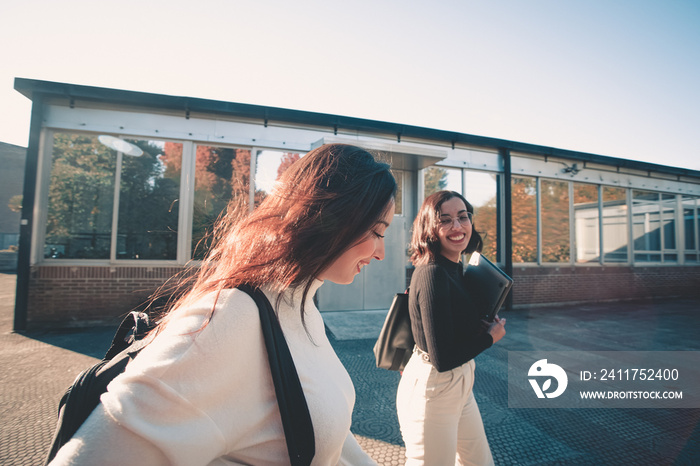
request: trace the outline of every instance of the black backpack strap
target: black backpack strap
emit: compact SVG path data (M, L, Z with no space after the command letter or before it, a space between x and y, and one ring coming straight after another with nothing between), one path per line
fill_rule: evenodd
M107 386L112 380L124 371L128 363L135 358L139 351L148 344L148 340L141 340L128 345L118 341L110 349L124 345L125 350L120 352L109 359L105 359L80 373L74 382L66 391L60 400L59 405L57 425L51 445L44 463L49 464L62 446L69 441L92 412L99 405L101 395L106 392Z
M114 336L111 344L103 359L110 360L133 343L142 339L154 326L146 313L133 311L124 318Z
M268 354L268 358L284 430L290 461L293 466L310 464L315 454L315 440L313 426L306 401L293 360L277 317L270 302L261 290L247 285L242 285L237 288L245 292L253 298L259 310L263 333Z

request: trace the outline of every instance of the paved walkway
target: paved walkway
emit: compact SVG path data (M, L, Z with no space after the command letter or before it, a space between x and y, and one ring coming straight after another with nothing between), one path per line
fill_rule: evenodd
M536 310L516 310L502 316L508 317L508 333L502 341L477 358L476 393L495 460L497 465L700 465L700 409L508 409L507 390L508 351L594 351L615 350L638 351L700 351L700 297L696 300L685 300L541 308ZM78 373L104 354L115 329L109 328L34 331L21 334L11 333L15 275L0 273L0 465L40 465L54 427L56 406L60 395ZM399 375L374 367L372 347L383 318L382 312L324 313L332 342L354 381L357 395L352 428L363 447L382 465L403 464L403 448L396 418L394 401Z

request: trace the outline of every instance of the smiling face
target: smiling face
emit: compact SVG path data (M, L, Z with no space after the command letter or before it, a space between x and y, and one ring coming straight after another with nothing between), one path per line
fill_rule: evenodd
M321 280L328 280L337 284L347 284L351 283L364 266L368 265L372 259L383 260L385 254L384 235L392 220L394 215L395 207L393 200L382 218L373 226L361 240L347 250L317 277Z
M453 197L443 203L440 207L440 218L441 224L438 229L437 234L440 244L440 254L454 262L459 262L461 253L466 249L471 237L472 231L472 226L471 221L460 222L458 218L467 216L468 212L465 203L459 198ZM450 218L453 221L449 222Z

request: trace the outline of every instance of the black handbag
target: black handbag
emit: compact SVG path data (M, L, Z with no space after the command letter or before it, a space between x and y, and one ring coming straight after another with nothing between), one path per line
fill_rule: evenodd
M383 325L378 339L374 346L373 350L378 368L397 371L402 371L410 358L415 344L412 332L408 303L409 302L408 288L405 293L397 293L394 298Z
M267 297L258 289L245 285L237 287L252 297L258 308L271 372L285 435L290 462L293 466L310 464L315 454L315 440L312 422L306 401L293 360L277 317ZM99 403L101 394L105 392L108 384L117 376L123 372L128 364L147 344L149 340L144 338L153 326L144 313L132 312L121 324L104 359L79 375L60 400L58 421L53 440L46 459L46 465L53 459L58 451L75 433Z

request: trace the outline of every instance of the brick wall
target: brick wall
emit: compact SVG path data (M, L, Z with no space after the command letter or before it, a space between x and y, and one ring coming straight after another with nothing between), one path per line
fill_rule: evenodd
M547 266L543 267L529 266L515 266L513 272L514 285L512 290L514 307L534 305L643 299L654 297L679 297L700 299L700 266L631 267L627 266ZM406 271L406 286L409 286L413 268L409 267Z
M700 298L700 267L696 266L631 267L627 266L611 266L567 267L514 267L513 274L514 283L513 294L513 305L520 305L596 301L606 301L640 299L655 297L681 297Z
M131 310L143 304L153 292L170 278L183 270L181 267L139 267L67 266L37 266L32 268L30 276L28 308L28 324L51 324L59 326L67 326L98 322L110 322L118 319Z
M31 270L28 309L28 321L30 325L46 325L68 326L100 321L115 321L127 312L139 306L160 286L168 279L182 271L181 267L151 267L53 266L35 266ZM514 271L513 305L520 306L574 302L641 299L652 297L687 297L700 299L700 266L636 267L621 266L561 267L516 267ZM407 269L408 280L413 269Z

